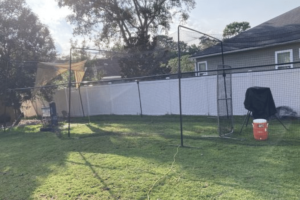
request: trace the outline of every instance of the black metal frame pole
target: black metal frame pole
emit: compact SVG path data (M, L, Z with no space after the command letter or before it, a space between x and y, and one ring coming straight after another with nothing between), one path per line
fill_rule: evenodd
M140 106L140 116L143 117L142 107L141 96L140 91L139 80L136 80L138 89L139 100Z
M180 116L181 130L181 134L182 138L181 139L183 140L182 131L182 118L181 101L181 79L180 54L180 47L179 43L180 39L180 29L181 27L191 31L199 33L206 36L210 38L212 38L221 43L221 50L222 64L224 72L225 72L224 65L224 59L223 42L219 39L204 33L187 27L180 25L178 27L178 62L178 69L179 87L179 92L180 110ZM225 93L227 97L227 92L225 87ZM207 70L210 71L219 71L217 70ZM228 104L227 107L227 115L228 113ZM218 117L218 124L220 123ZM183 141L181 143L183 147ZM224 75L226 73L223 73L223 77ZM224 76L224 80L225 82L225 78ZM218 98L217 96L217 100L218 102ZM227 99L226 102L227 104ZM217 107L218 109L218 106ZM219 132L220 134L220 131Z
M5 101L4 114L4 125L3 130L4 128L4 132L6 132L6 111L7 105L6 107L6 103Z
M225 70L224 61L223 47L223 43L221 40L221 46L222 60L223 76L224 82L224 86L225 94L226 104L227 118L229 117L228 110L228 106L227 93L226 80L226 76L225 72L224 68Z
M222 63L224 69L224 54L223 47L223 43L224 42L220 41L221 45L221 49Z
M71 84L72 86L71 79L71 66L72 58L72 54L71 54L73 49L87 50L98 51L98 52L103 51L98 49L82 48L72 48L71 46L70 51L69 67L69 108L68 123L68 137L70 137L70 120L71 104ZM81 105L82 103L82 101L83 100L81 100ZM80 94L80 100L81 98L81 96ZM82 109L83 109L83 105L82 105Z
M4 85L5 83L4 90L4 99L5 97L4 105L5 103L4 112L4 132L6 132L6 117L7 101L7 95L6 97L7 93L7 76L5 76L5 78ZM9 61L7 61L6 65L6 69L7 71L8 69ZM5 72L3 74L7 72L6 70Z
M181 57L180 40L180 27L182 27L180 24L178 27L178 79L179 95L179 102L180 118L180 126L181 142L181 147L183 147L183 131L182 114L182 106L181 89L181 60L180 62Z
M70 137L70 120L71 104L71 68L72 56L71 51L72 53L72 48L70 48L70 52L69 65L69 85L68 83L69 87L69 100L68 98L69 102L68 115L68 137Z

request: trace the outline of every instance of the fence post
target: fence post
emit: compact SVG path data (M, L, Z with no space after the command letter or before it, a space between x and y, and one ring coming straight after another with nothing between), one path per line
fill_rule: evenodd
M142 106L141 98L140 89L139 80L136 80L138 91L139 100L140 108L140 116L143 117Z
M109 96L110 108L110 114L113 115L114 114L113 110L114 112L114 104L113 100L114 102L113 96L111 90L112 84L111 86L112 82L108 82L108 83L109 84L104 86L106 87L107 85L108 96Z
M209 101L209 96L208 81L208 77L201 77L205 79L205 83L206 97L206 104L207 112L206 112L209 117L210 113L209 115L210 112Z

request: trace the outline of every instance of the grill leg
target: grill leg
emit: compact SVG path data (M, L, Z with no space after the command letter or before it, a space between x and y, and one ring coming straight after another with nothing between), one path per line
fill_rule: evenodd
M247 128L248 125L251 113L251 111L248 111L247 119L246 126Z
M240 135L242 131L245 124L246 122L248 124L249 119L250 115L250 111L248 111L246 117L245 117L240 131L239 133ZM247 126L247 125L246 124L246 126Z
M286 127L279 118L275 115L274 115L276 119L280 122L285 129L288 130Z

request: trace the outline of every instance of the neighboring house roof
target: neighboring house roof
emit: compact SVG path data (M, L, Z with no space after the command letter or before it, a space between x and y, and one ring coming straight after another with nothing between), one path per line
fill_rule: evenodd
M241 33L233 38L227 39L223 42L223 53L232 53L238 51L244 51L255 48L262 48L275 45L294 42L300 39L300 6L294 9L272 19L248 30ZM203 57L210 56L221 53L221 45L216 45L198 52L191 56L192 58L199 57Z

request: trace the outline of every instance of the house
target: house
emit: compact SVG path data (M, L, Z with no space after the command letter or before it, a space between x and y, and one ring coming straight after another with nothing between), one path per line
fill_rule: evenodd
M272 19L237 35L237 36L227 39L223 42L224 64L236 68L251 66L272 65L264 68L273 69L283 69L300 67L300 63L295 63L277 66L278 63L283 63L300 62L300 6L294 9ZM190 57L195 60L195 71L203 71L216 69L218 65L222 64L221 53L221 45L219 44L198 52ZM207 75L208 73L204 72L200 75ZM249 69L247 69L241 71L250 70Z

